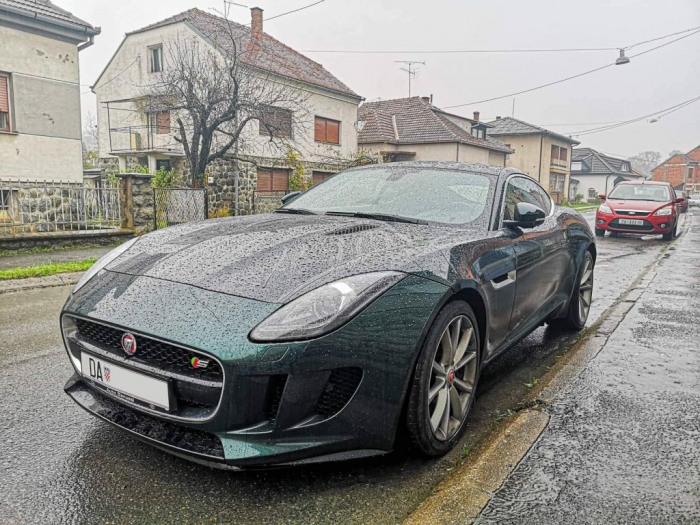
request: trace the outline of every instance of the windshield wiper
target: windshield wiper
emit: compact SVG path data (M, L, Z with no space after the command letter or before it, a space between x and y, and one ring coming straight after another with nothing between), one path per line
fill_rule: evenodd
M398 222L416 224L428 224L428 222L423 220L400 216L398 215L376 213L354 212L326 212L326 215L335 216L340 216L371 219L389 222Z
M290 214L311 215L316 215L318 214L314 212L306 209L296 208L281 208L276 210L275 209L274 213L286 213Z

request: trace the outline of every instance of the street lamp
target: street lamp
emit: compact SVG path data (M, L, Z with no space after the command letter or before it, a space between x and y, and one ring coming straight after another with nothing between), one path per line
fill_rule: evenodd
M618 65L622 65L627 64L631 61L630 60L629 58L625 56L625 51L622 47L619 51L620 51L620 55L616 60L615 64Z

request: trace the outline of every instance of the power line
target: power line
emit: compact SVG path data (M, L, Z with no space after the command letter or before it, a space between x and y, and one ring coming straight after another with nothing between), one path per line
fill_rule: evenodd
M442 107L442 109L449 109L484 103L512 97L531 92L575 79L615 66L615 63L613 62L581 73L531 88L508 94L481 100L460 104ZM629 56L629 58L635 58L664 47L694 35L700 33L700 29L660 45L645 51Z
M521 53L548 53L571 52L591 52L616 51L620 49L619 45L618 47L594 47L572 48L536 48L514 49L489 49L435 50L302 50L302 52L310 53L347 54L458 54ZM622 48L628 50L643 44L665 39L670 37L700 29L700 25L695 27L679 31L632 44Z
M700 96L695 97L680 103L636 118L616 123L610 125L567 133L568 136L578 137L601 132L607 131L631 124L656 116L657 119L672 113L681 109L700 100Z
M268 18L265 19L266 22L269 21L273 20L277 18L301 11L322 3L326 1L327 0L319 0L315 2L299 8Z

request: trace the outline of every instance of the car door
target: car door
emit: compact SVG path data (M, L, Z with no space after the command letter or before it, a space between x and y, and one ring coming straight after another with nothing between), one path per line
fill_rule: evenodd
M559 226L557 219L553 214L554 206L547 192L532 179L526 176L516 175L508 180L504 196L503 219L511 219L517 202L526 202L542 208L547 214L543 224L531 229L518 229L504 228L512 236L516 270L515 279L515 295L509 328L514 335L540 321L567 297L565 292L571 287L562 281L564 275L568 275L568 267L572 262L564 229Z

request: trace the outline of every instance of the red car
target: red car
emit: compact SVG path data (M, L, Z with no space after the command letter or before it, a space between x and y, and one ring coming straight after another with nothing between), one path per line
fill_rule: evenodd
M688 199L688 195L683 191L679 190L675 190L675 194L677 198L681 198L684 200L683 201L679 203L679 209L681 213L684 213L688 211L689 204Z
M596 236L603 236L606 231L621 233L648 234L662 234L664 240L671 240L676 236L678 223L679 210L677 205L682 203L686 200L681 197L677 197L673 188L669 183L648 181L640 182L625 181L620 183L607 195L599 195L603 201L596 214L595 231Z

